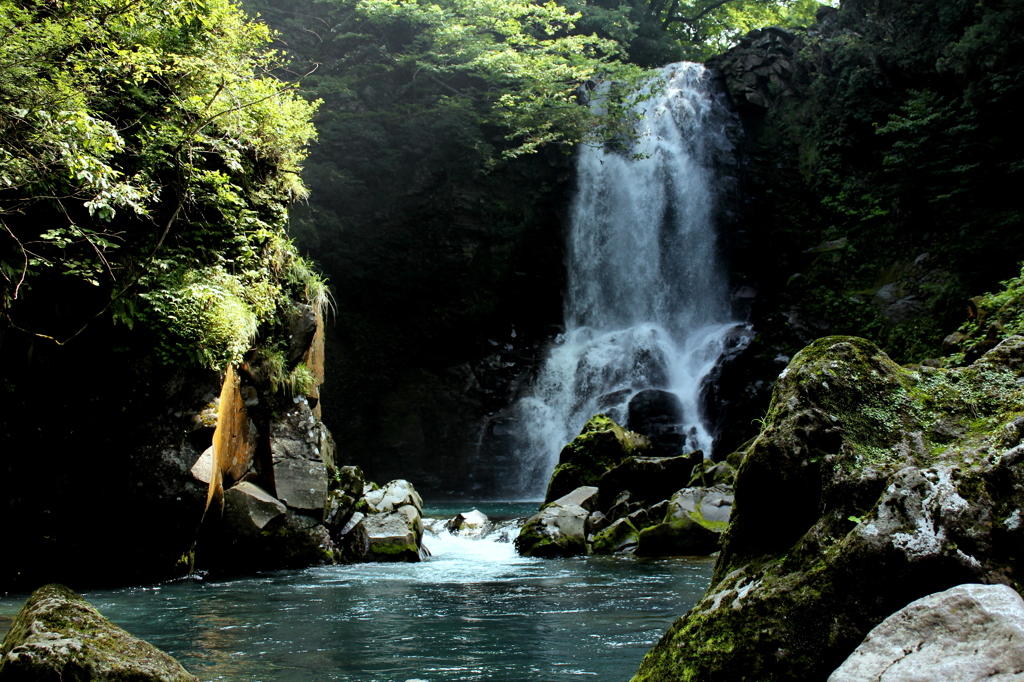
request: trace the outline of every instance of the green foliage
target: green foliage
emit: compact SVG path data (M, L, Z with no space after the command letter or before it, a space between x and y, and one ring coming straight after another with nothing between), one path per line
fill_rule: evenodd
M186 357L206 366L237 360L291 289L273 269L274 261L294 261L294 249L283 237L287 203L307 193L298 174L313 130L310 119L316 107L270 73L279 58L266 48L271 36L265 25L249 21L227 0L144 2L97 0L68 4L0 0L0 293L0 311L7 326L64 344L104 314L153 335L165 361ZM56 312L47 311L47 299L57 300Z
M290 373L288 377L287 391L290 396L308 395L316 388L316 380L313 374L304 363L299 363Z
M1020 275L1000 283L1001 289L995 292L972 298L969 319L961 325L958 331L959 339L949 357L954 364L964 364L973 360L1009 336L1024 334L1024 269Z
M1020 204L1006 188L1020 183L1021 151L1018 132L1024 89L1020 30L1024 23L1024 2L975 5L954 0L928 3L901 0L883 5L849 5L835 14L830 29L799 39L793 77L787 83L799 96L776 96L756 133L768 170L762 178L766 202L756 210L771 224L759 232L774 255L770 267L782 293L776 307L798 306L832 332L869 336L901 363L938 356L940 340L963 320L962 300L1016 271L1024 249ZM771 244L798 244L799 248L772 249ZM841 242L842 248L823 250L819 246ZM761 266L742 266L751 275ZM991 69L975 66L982 59Z
M735 44L739 38L754 29L774 25L789 27L812 25L820 4L814 0L563 0L562 4L581 15L580 28L620 42L628 52L631 62L646 66L659 66L669 62L682 60L703 61Z

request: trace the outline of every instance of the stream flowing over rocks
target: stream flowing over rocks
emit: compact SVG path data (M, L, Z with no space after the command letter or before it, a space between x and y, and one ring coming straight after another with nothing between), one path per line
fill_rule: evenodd
M873 627L911 601L964 583L1001 584L1020 590L1024 567L1022 561L1024 486L1024 418L1024 337L1010 337L971 365L954 369L896 365L872 343L852 337L825 337L799 352L779 378L761 434L746 452L735 479L735 503L709 591L693 609L676 622L644 660L633 681L748 679L824 679L854 651Z

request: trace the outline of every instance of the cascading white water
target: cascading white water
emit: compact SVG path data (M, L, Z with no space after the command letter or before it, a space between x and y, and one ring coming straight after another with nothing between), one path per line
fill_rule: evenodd
M563 445L574 437L593 414L603 412L622 424L630 398L643 388L661 388L681 398L690 449L710 449L711 437L701 424L698 402L700 383L720 356L725 333L735 325L730 320L726 281L718 266L714 221L716 188L712 170L718 154L730 151L726 135L727 115L708 87L706 70L700 64L680 63L662 69L664 89L635 105L642 117L640 137L627 152L590 147L581 149L577 162L577 190L573 203L567 253L568 289L564 305L566 331L558 337L530 395L518 405L525 442L520 455L521 494L541 496Z

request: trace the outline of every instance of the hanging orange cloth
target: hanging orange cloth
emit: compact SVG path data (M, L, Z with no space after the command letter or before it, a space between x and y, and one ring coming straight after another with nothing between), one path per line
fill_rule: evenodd
M220 394L218 410L217 424L213 438L212 469L206 505L207 511L215 502L222 513L225 478L232 485L248 472L252 465L255 446L255 437L241 392L239 379L232 366L228 365Z

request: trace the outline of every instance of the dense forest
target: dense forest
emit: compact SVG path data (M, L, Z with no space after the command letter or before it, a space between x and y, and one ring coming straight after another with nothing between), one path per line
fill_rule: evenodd
M900 362L956 363L971 359L1021 325L1013 293L977 298L1020 272L1020 207L1012 188L1022 169L1015 124L1021 105L1020 1L848 0L835 7L804 0L525 2L360 0L149 3L108 0L51 3L4 0L0 14L0 342L3 361L4 496L10 510L26 510L25 541L57 551L69 531L57 521L80 503L60 494L61 512L21 483L46 477L95 489L102 508L156 504L167 495L125 493L122 484L150 465L143 454L187 435L181 461L196 457L206 438L181 421L202 408L228 363L262 393L268 424L278 402L323 392L323 420L338 432L341 456L380 477L401 471L431 492L478 495L496 489L511 456L503 411L525 387L544 348L561 327L562 237L574 145L617 145L632 132L626 95L650 76L645 69L679 59L708 60L737 114L737 156L722 239L737 297L736 318L750 320L757 336L725 364L709 397L709 414L722 434L720 457L753 434L778 370L801 346L826 333L855 333L877 342ZM325 386L288 343L306 308L326 313L328 363ZM600 90L605 115L584 105ZM45 459L10 455L43 451Z

